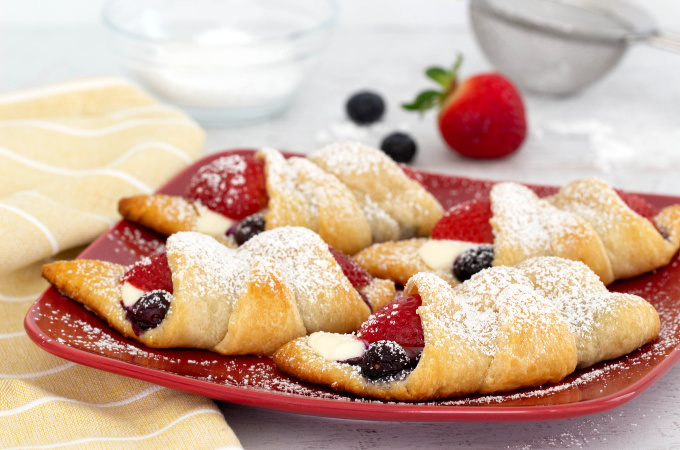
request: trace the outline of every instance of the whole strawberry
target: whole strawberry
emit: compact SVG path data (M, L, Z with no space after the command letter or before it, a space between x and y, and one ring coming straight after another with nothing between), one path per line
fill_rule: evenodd
M526 137L527 127L524 104L520 93L512 83L499 73L489 73L473 76L460 82L458 78L458 71L463 59L459 57L451 70L435 67L427 69L426 75L441 85L444 91L427 90L419 94L413 103L401 105L406 109L423 112L434 107L439 107L438 125L442 137L453 150L467 157L484 159L504 157L518 150Z

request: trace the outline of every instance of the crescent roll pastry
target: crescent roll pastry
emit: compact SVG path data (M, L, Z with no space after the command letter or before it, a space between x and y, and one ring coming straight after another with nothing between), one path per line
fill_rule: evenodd
M443 209L436 199L417 182L406 176L400 167L381 151L369 147L339 144L316 152L307 158L294 157L286 159L276 149L264 148L255 155L258 160L242 155L232 155L219 158L202 167L192 180L187 195L200 200L158 194L137 196L119 200L119 211L124 218L140 224L166 235L181 231L195 231L211 235L232 246L236 244L231 235L242 219L251 213L231 216L225 204L256 203L261 200L256 209L267 206L259 212L264 215L264 228L268 230L283 226L301 226L315 231L330 245L347 254L354 254L372 243L412 236L428 236L433 226L443 213ZM339 170L337 162L353 163ZM366 153L357 161L357 152ZM252 166L261 164L264 160L264 169ZM347 174L345 170L352 170L354 174Z
M631 210L608 183L596 178L589 178L572 182L566 185L555 195L547 199L560 210L575 214L590 224L602 241L613 275L614 279L630 278L668 264L680 247L680 205L669 206L656 215L653 223Z
M548 199L541 199L529 188L516 183L499 183L491 189L490 197L493 216L490 221L494 234L494 265L515 265L522 261L535 256L557 256L584 262L608 284L614 280L610 262L601 239L596 230L586 221L578 215L554 206Z
M339 142L324 147L308 155L308 159L326 171L336 176L352 191L370 223L373 242L382 242L420 236L429 236L435 223L442 217L444 211L439 202L417 182L408 177L398 165L381 151L357 142Z
M209 235L213 237L222 243L231 247L237 247L233 237L225 235L225 231L232 226L232 221L220 214L212 211L198 202L183 197L160 194L143 194L121 199L118 206L120 214L126 219L167 236L183 231L194 231Z
M344 333L356 330L372 311L394 298L394 285L388 281L375 279L356 290L327 245L312 231L297 227L284 227L259 234L237 249L228 248L206 235L194 232L178 232L167 239L167 264L161 265L163 255L144 260L130 267L102 261L80 260L47 264L43 268L43 276L63 294L83 304L104 319L121 334L151 347L162 348L185 347L203 348L227 355L253 354L268 355L289 340L315 331L324 330Z
M303 381L320 384L358 395L386 400L419 401L468 395L500 392L558 382L578 368L584 368L603 360L620 357L654 339L660 327L657 311L646 301L634 295L609 292L598 278L585 264L555 257L537 257L524 261L515 267L501 266L484 270L455 288L432 273L419 273L406 284L404 295L420 297L422 304L416 311L421 320L424 346L414 362L395 371L390 359L395 352L383 351L383 361L369 358L373 345L401 348L400 343L389 340L358 346L364 352L351 358L333 359L332 346L362 339L362 333L349 335L317 333L288 342L274 354L274 361L280 370ZM378 367L388 368L384 375L373 372Z
M315 231L331 246L347 254L353 254L371 244L371 231L369 223L350 190L333 175L326 172L305 158L295 157L285 159L277 150L266 148L258 152L258 157L264 159L269 206L265 217L266 229L272 229L282 226L301 226Z
M451 269L455 258L465 251L479 245L470 242L447 240L437 240L426 238L413 238L409 239L375 244L354 255L353 259L371 275L380 278L389 279L400 285L404 286L413 275L422 272L434 273L454 286L460 282L455 278Z
M490 193L491 214L490 222L493 230L493 265L514 266L527 259L539 256L555 256L583 262L591 268L606 285L618 279L634 277L668 264L680 247L680 205L668 206L655 216L653 222L633 211L607 183L598 179L590 178L572 182L564 186L553 196L540 198L529 188L516 183L505 182L494 185ZM370 273L391 279L399 283L422 271L436 273L454 285L461 281L452 275L453 262L466 250L479 244L458 241L426 239L373 245L355 255L354 259Z

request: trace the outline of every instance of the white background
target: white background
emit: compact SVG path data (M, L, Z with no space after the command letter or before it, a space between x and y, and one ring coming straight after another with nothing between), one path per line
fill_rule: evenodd
M379 24L404 25L448 26L467 22L465 18L456 14L459 10L458 4L464 4L463 0L338 0L343 11L342 21L343 25L364 25L373 26ZM1 0L0 5L0 25L55 25L91 24L98 21L101 7L106 1L103 0ZM680 26L677 2L673 0L628 0L632 3L643 6L655 16L662 27ZM415 7L417 14L413 13Z

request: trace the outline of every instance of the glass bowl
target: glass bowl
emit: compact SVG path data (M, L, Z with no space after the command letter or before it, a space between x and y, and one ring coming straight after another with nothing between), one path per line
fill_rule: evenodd
M337 18L337 4L332 0L109 0L103 8L103 20L114 35L114 47L127 71L143 86L162 101L181 107L204 126L221 126L259 120L281 113L289 106L299 91L310 69L327 43Z

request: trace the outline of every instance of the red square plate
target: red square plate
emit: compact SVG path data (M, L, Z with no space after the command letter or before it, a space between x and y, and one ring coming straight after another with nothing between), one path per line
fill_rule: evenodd
M680 356L678 349L680 342L680 266L676 257L667 267L634 279L615 283L610 289L640 295L655 305L661 319L661 330L657 339L627 356L576 372L560 383L495 395L476 396L421 403L390 403L363 399L297 381L278 372L269 358L255 357L230 357L195 349L154 350L122 337L101 320L51 287L37 300L26 316L25 327L29 336L46 351L77 363L216 399L264 408L305 414L354 419L407 421L522 421L568 418L605 411L629 401L650 386L675 364ZM164 238L123 220L86 249L80 257L130 264L164 245ZM487 194L492 182L451 176L414 172L415 176L448 208L456 203ZM168 194L181 194L195 171L202 165L218 157L235 153L246 154L253 150L233 150L209 156L189 167L159 191ZM654 195L641 195L657 208L680 202L680 198ZM555 192L555 187L534 187L540 195Z

